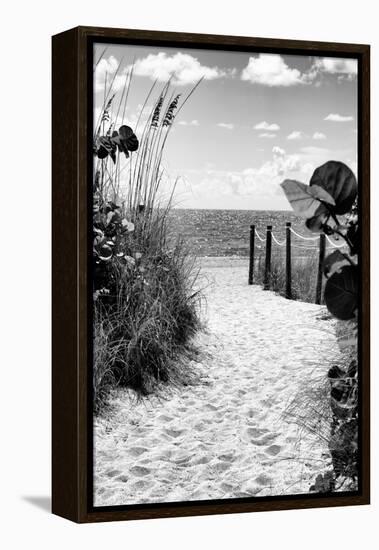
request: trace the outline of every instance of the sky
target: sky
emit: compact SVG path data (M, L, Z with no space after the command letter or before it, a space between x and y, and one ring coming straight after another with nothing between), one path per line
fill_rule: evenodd
M178 178L174 202L176 207L185 208L279 210L290 209L279 183L288 178L308 183L315 168L329 160L338 160L347 163L356 174L357 167L357 63L355 59L268 54L176 48L147 47L128 45L110 45L96 44L94 48L95 69L95 121L104 101L104 86L116 74L113 85L120 96L129 69L134 63L134 73L127 101L125 120L141 137L143 123L135 128L139 113L153 83L158 81L148 102L149 107L155 102L162 88L170 77L173 93L180 93L183 100L200 78L201 82L177 116L168 138L163 161L168 186Z

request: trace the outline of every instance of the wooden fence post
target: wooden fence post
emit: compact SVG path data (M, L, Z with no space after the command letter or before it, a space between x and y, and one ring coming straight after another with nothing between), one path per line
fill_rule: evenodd
M254 268L254 256L255 234L255 225L251 225L250 228L250 242L249 271L248 284L251 285L253 284Z
M264 283L263 290L270 290L271 266L271 259L272 237L272 225L268 225L266 233L266 251L265 262Z
M292 299L291 276L291 222L286 222L286 290L285 295L287 299Z
M315 304L321 304L322 289L323 267L324 260L325 256L325 251L326 243L325 234L320 234L319 249L319 257L318 268L316 288L316 297Z

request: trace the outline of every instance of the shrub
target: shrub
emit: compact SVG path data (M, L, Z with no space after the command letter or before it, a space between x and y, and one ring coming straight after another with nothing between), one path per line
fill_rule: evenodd
M332 459L333 469L327 476L319 476L311 490L317 491L334 490L337 486L354 490L357 486L358 468L358 372L357 364L358 329L358 272L359 232L357 209L357 198L358 188L356 179L352 171L343 162L329 161L315 170L308 185L294 180L285 180L281 185L293 209L306 220L305 224L310 231L330 235L336 235L345 241L348 251L336 250L327 256L324 262L324 273L326 280L324 292L325 303L330 313L338 319L338 344L346 362L341 366L335 364L328 370L328 377L330 397L331 421L328 444Z
M164 86L149 112L144 112L154 87L150 91L141 110L140 118L147 117L139 139L137 127L133 129L125 124L118 114L125 111L131 78L117 97L110 89L104 91L104 106L95 130L94 141L94 201L93 216L94 366L93 379L95 412L101 412L111 391L117 384L132 388L140 394L148 393L160 382L178 382L187 378L182 358L191 351L191 339L200 325L198 308L201 292L195 289L198 272L183 242L171 233L169 219L175 182L170 186L168 196L164 197L161 188L166 179L162 164L163 151L177 111L182 107L192 92L180 104L180 95L169 96L169 83ZM116 118L111 117L112 106L120 97Z
M291 281L292 299L313 303L315 302L317 270L318 268L318 259L317 255L313 255L305 258L292 259ZM270 289L282 296L286 296L286 282L285 261L282 256L273 255L271 259ZM255 269L255 279L257 283L263 285L264 279L265 260L263 255L260 255Z

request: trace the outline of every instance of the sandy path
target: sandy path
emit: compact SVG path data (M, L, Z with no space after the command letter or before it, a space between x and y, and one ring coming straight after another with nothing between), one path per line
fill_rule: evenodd
M121 391L114 400L113 418L98 420L95 429L95 505L105 505L209 499L288 494L307 492L316 475L328 464L329 454L325 444L305 433L300 438L298 428L284 421L282 414L287 404L305 384L315 367L325 373L328 367L327 358L333 348L338 353L330 321L320 320L324 307L284 299L257 286L250 287L246 284L247 264L245 260L204 259L203 270L210 282L207 289L209 334L199 335L198 343L207 353L196 367L200 375L200 383L185 388L167 399L145 399L137 404L130 391Z

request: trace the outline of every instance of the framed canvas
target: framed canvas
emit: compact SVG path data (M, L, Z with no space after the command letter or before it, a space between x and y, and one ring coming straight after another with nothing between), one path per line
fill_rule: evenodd
M52 512L76 522L87 522L369 504L369 225L370 129L369 46L363 45L117 29L79 27L53 36L53 126L53 231Z

